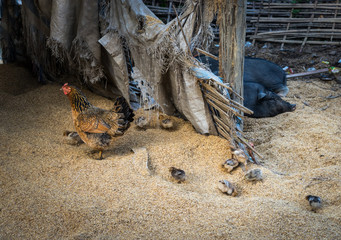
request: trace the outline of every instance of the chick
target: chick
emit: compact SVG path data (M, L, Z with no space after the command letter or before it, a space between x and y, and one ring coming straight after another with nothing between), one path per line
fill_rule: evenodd
M237 192L235 188L229 181L225 180L220 180L218 186L219 190L224 193L231 196L236 196L237 194Z
M262 181L263 179L262 173L261 169L252 169L250 170L245 174L244 178L248 181Z
M71 132L66 130L66 131L63 132L63 136L65 137L64 139L65 143L69 144L70 145L79 145L83 143L84 143L80 137L77 132Z
M135 121L136 126L141 129L146 130L146 128L149 123L148 119L146 117L142 116L140 117L138 117Z
M178 181L178 183L184 182L186 179L185 171L184 171L180 169L178 169L174 167L170 167L169 170L173 178Z
M229 173L239 165L239 163L236 159L232 158L231 159L227 159L222 165L223 168Z
M311 210L316 213L316 211L322 207L322 202L320 197L311 195L307 195L309 196L306 196L306 198L308 201L311 207Z
M239 162L244 163L245 167L247 163L247 158L243 150L239 148L234 151L232 153L233 158L237 159L238 161Z
M164 118L166 119L161 120L161 127L165 129L169 129L173 128L173 123L172 119L168 118Z

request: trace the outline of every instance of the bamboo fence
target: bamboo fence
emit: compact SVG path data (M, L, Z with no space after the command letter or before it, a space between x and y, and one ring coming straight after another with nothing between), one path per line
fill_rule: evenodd
M296 1L300 3L292 3L293 1L258 0L248 2L248 7L247 18L247 31L246 38L253 42L258 41L282 43L281 48L286 44L300 44L302 49L306 44L341 45L341 4L339 0L329 1L309 0L311 1Z
M296 3L292 0L249 0L247 3L246 20L247 25L246 34L246 40L253 43L258 42L274 42L281 43L281 49L286 44L300 44L302 49L306 44L335 45L341 45L341 0L296 0ZM151 0L144 1L151 10L164 21L168 22L176 16L172 6L176 6L179 12L185 0L174 0L164 1ZM212 25L216 40L219 40L219 30L214 21Z

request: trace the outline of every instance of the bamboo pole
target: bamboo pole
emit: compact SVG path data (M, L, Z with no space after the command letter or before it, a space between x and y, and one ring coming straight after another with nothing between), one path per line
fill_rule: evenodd
M213 115L214 120L220 124L225 129L227 133L231 132L231 128L224 123L220 118L215 115Z
M208 52L198 48L195 49L200 53L205 55L213 59L218 61L219 59L219 58L212 54Z
M227 89L228 90L233 93L242 100L244 100L244 98L237 93L236 93L231 87L224 85L229 83L222 83L214 79L209 79L209 80L222 87ZM197 79L203 84L205 84L209 86L210 88L211 86L209 84L205 83L203 79ZM213 90L217 91L216 89Z
M241 137L237 135L238 138L241 142L247 146L255 153L262 159L263 159L263 156L257 151L246 141ZM257 160L255 160L258 165L260 163L257 163Z
M242 118L243 116L236 111L231 107L225 104L223 104L219 101L215 101L214 95L213 97L212 94L206 94L207 99L209 100L208 102L209 104L213 103L215 107L218 107L218 109L226 113L229 111L233 113L235 115Z
M288 31L290 26L290 22L287 23L286 31ZM284 46L284 42L282 42L281 45L280 49L283 50ZM292 13L294 8L292 8L290 12L290 18L292 18ZM283 36L283 40L286 40L287 35L286 34Z
M264 7L265 9L268 8L287 9L294 8L315 8L315 4L295 4L277 3L271 3L267 6L269 7ZM326 3L318 3L316 7L320 9L330 9L332 10L337 9L341 9L341 4L339 3L335 4L335 3L330 4Z
M262 26L261 30L264 32L265 31L269 31L269 28L270 26L275 29L272 31L281 31L285 28L286 24L286 22L270 22L266 23L263 23ZM303 31L307 26L306 22L291 22L291 29L295 29ZM318 22L312 23L312 27L317 27L314 29L328 29L328 27L330 31L330 24L332 24L332 20L331 22L317 23ZM337 23L336 25L336 29L340 29L341 27L341 23ZM249 28L249 33L254 30L252 27L250 30ZM259 34L262 32L258 33Z
M223 127L224 126L220 125L216 120L216 124L219 134L225 138L229 143L233 143L232 137L229 134Z
M306 23L310 21L310 18L290 18L292 19L286 18L267 18L263 17L259 19L259 23L260 22L265 23L274 23L272 22L281 23L293 22L302 23ZM333 23L333 22L337 23L341 23L341 18L314 18L312 21L312 23ZM253 17L252 16L250 23L254 22L258 21L258 20Z
M330 71L329 70L328 68L324 68L324 69L315 70L313 71L309 71L301 73L287 75L286 77L287 79L289 78L300 77L310 75L321 73L326 72Z
M166 15L168 15L167 18L167 24L170 20L172 7L173 5L173 1L171 0L169 2L168 14Z
M240 110L244 112L244 113L252 115L253 113L253 111L247 108L243 105L242 105L239 103L231 99L229 101L234 105L236 105L233 107L238 108L235 106L237 106L242 109Z
M290 30L283 30L268 32L259 33L258 36L265 35L276 35L289 34L293 33L292 34L300 33L303 31L298 29L297 29L295 29ZM314 33L321 33L326 34L330 32L330 29L314 29L310 31ZM341 34L341 29L335 29L334 31Z
M229 116L226 112L213 102L209 100L209 99L205 94L205 99L208 103L210 105L214 108L220 112L220 114L221 114L225 115L229 120L231 117L232 116Z
M204 87L209 91L213 92L222 102L226 102L228 104L230 103L231 99L229 99L226 97L213 87L206 83L201 83L203 84L203 88ZM244 105L243 107L245 108ZM234 100L233 102L235 102Z
M220 93L214 88L208 84L206 83L202 83L203 87L207 90L213 92L222 102L226 101L228 103L229 100L224 96Z
M308 26L306 34L307 33L308 35L311 28L311 24L315 16L314 12L313 14L312 12ZM299 52L302 52L304 45L305 45L308 38L308 36L306 36L303 41L300 48ZM317 1L318 0L315 0L314 9L314 10L316 9Z
M276 42L280 43L282 42L296 44L301 44L302 42L302 40L285 40L269 38L261 38L258 40L268 42ZM317 41L309 40L305 43L309 44L326 45L341 45L341 41L339 42L321 41Z
M228 104L237 109L245 113L249 114L253 114L253 111L252 111L239 103L231 99L229 99L222 95L217 91L213 88L211 86L210 90L208 89L206 90L210 91L207 93L210 94L218 101L223 104Z
M292 38L306 37L325 38L330 38L330 36L335 36L333 37L340 38L341 36L341 32L337 33L333 33L329 32L332 30L328 29L330 31L326 32L315 32L305 33L295 32L297 33L291 32L284 33L270 32L265 32L261 34L254 38L256 39L270 37L276 37L276 36L280 37L284 35L285 35ZM285 41L287 39L281 39Z
M240 116L238 117L243 117L242 115L237 112L237 111L233 109L233 106L229 106L229 105L223 103L216 98L215 97L214 95L208 92L207 91L206 95L211 101L212 102L213 102L219 106L222 110L226 112L230 111L231 112L235 115ZM238 110L242 111L239 109L238 109Z
M259 22L261 11L262 8L260 8L258 12L257 20L255 29L254 36L257 36L258 32ZM257 39L253 39L252 44L253 45L255 44L255 40ZM263 4L264 0L262 0L261 5L263 8Z
M334 18L336 18L338 13L338 9L335 9ZM334 33L335 28L335 24L336 26L335 21L332 26L332 30ZM333 34L330 39L330 41L333 41ZM339 2L339 0L337 0L337 5Z

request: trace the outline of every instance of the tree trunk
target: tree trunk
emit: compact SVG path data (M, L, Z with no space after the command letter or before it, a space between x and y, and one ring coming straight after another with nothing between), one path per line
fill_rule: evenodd
M224 0L219 7L219 14L218 18L220 33L220 47L219 52L220 74L223 78L223 81L229 83L232 88L240 95L243 96L243 74L245 49L244 51L246 24L246 0ZM231 96L235 101L242 103L242 101L239 97Z

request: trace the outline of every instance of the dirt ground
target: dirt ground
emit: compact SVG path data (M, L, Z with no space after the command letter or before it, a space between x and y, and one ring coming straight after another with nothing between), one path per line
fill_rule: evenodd
M341 239L341 94L341 86L334 81L324 81L315 76L288 80L290 91L285 100L297 104L297 110L271 118L255 119L245 118L245 135L255 143L256 148L264 157L261 166L251 164L248 168L260 168L263 172L264 180L255 184L246 182L243 178L244 173L240 167L230 174L222 171L221 163L231 156L226 140L215 136L204 136L196 133L190 124L174 117L176 128L170 131L157 128L139 131L134 124L104 155L105 159L100 161L92 159L89 155L90 150L85 145L73 146L65 144L62 132L67 129L73 131L69 102L60 90L61 84L38 85L29 71L17 65L0 65L0 230L0 239L236 239ZM281 65L288 65L301 73L306 61L299 58L287 62L284 56L273 58L277 55L269 49L257 50L253 56L267 58ZM238 197L232 197L222 194L217 188L218 180L226 179L235 184L238 190ZM179 184L172 180L168 171L171 166L178 167L186 171L188 178L184 183ZM109 109L112 101L83 90L93 105ZM324 207L316 213L311 211L305 197L309 194L320 196ZM305 55L308 62L316 58L313 50ZM148 171L146 165L147 158L152 171ZM334 56L330 52L324 56Z

